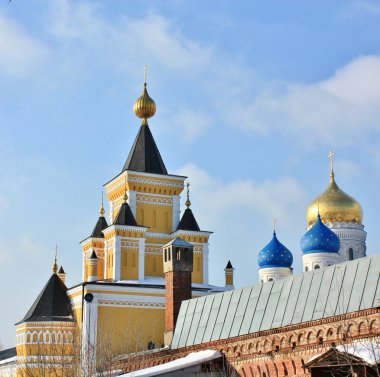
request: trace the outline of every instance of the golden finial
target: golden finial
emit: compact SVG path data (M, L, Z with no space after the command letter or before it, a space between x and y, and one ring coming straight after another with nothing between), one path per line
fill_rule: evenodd
M55 254L54 265L53 263L52 270L53 274L57 274L58 270L57 257L58 250L58 246L56 244Z
M335 154L331 148L328 156L330 160L330 176L331 180L334 180L334 158Z
M103 190L102 192L102 197L101 201L100 216L103 217L104 217L105 213L105 211L103 201Z
M273 217L273 232L276 233L276 222L277 222L275 217L274 219Z
M185 204L187 207L188 209L191 205L191 203L189 197L189 191L190 183L188 182L186 186L187 186L187 199L185 203Z
M149 95L147 91L147 68L144 64L144 86L142 95L138 99L135 103L133 109L136 115L137 116L142 119L142 125L148 125L148 119L155 115L156 111L156 105L153 99Z
M123 196L124 203L127 203L128 198L127 191L127 180L125 177L124 184L124 198Z

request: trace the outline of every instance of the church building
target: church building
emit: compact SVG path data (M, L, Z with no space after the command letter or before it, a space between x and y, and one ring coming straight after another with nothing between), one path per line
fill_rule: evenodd
M366 258L366 236L361 205L336 184L333 161L334 153L330 152L330 181L326 190L313 201L307 210L307 230L300 241L304 271L297 273L293 271L293 254L280 240L275 228L269 243L257 254L259 283L242 289L234 289L234 269L230 261L225 265L225 286L213 286L209 281L210 231L201 230L191 207L188 177L169 174L156 144L148 122L156 113L156 104L148 93L145 79L142 94L135 103L133 109L141 124L125 164L118 174L104 185L108 216L103 201L93 229L82 241L82 281L71 287L66 287L66 272L55 260L50 278L23 318L16 323L16 347L0 353L0 376L93 376L97 375L154 376L175 376L180 375L207 376L215 372L226 376L263 377L302 376L330 376L331 368L340 376L347 372L349 376L374 376L380 362L380 253ZM370 359L359 350L359 345L379 346ZM180 197L186 195L186 208L181 212Z

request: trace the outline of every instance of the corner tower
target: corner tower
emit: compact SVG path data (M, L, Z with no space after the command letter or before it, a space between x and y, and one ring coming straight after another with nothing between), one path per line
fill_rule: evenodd
M339 261L342 262L359 258L366 256L366 232L363 223L363 211L359 202L339 188L335 180L334 165L334 152L330 151L329 155L330 161L330 182L326 190L313 201L309 206L307 212L307 217L308 229L310 229L316 221L319 213L324 224L330 229L339 237L340 241L339 255L340 255Z

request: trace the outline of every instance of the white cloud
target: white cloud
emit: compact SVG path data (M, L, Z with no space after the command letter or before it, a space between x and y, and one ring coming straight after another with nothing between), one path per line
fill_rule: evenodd
M102 14L102 7L96 3L90 3L70 2L66 0L60 0L52 3L51 33L63 43L66 49L75 50L73 57L77 58L87 54L92 54L97 51L96 55L92 55L93 64L112 63L121 68L136 71L137 64L141 67L141 62L153 62L158 65L164 66L168 69L179 71L187 70L192 71L204 66L209 61L211 51L183 35L179 27L166 18L156 14L149 14L143 17L132 19L121 17L115 22L107 21Z
M286 177L273 181L265 181L261 183L257 183L252 180L237 180L229 182L223 182L211 176L204 170L193 164L188 164L178 169L177 174L189 176L190 183L191 182L193 202L198 208L202 208L201 216L210 216L206 221L214 221L232 210L250 210L252 217L257 216L265 220L268 225L272 222L273 217L279 218L280 223L286 224L291 224L294 216L294 212L302 213L305 207L306 199L306 194L298 182L293 178ZM283 225L286 229L288 225Z
M192 204L192 209L201 229L213 231L210 247L210 264L211 282L215 284L224 284L224 278L223 270L229 258L236 269L236 285L241 286L256 283L258 279L257 274L257 254L270 240L272 236L272 221L274 216L277 220L277 227L279 238L293 253L295 261L295 269L300 270L299 245L299 239L306 225L304 216L307 205L307 197L303 189L295 179L286 177L260 183L250 179L246 180L237 179L225 182L211 175L206 171L193 164L186 164L175 173L189 176L190 185L190 197Z
M0 75L8 75L20 78L27 76L32 73L44 63L49 53L48 48L38 40L32 37L19 25L2 14L0 14Z
M202 135L211 124L211 119L207 116L199 111L187 109L181 109L177 114L173 116L173 123L183 134L186 141L192 141Z
M266 91L257 97L252 96L247 98L245 103L235 98L231 102L231 106L224 108L228 117L241 127L261 133L271 132L275 131L279 134L286 134L297 137L298 142L309 145L330 144L337 146L358 144L372 132L377 132L379 128L380 109L378 105L380 98L380 56L367 56L355 59L340 69L331 77L325 80L311 84L295 83L287 83L271 87L267 85Z
M342 177L348 179L353 179L353 178L357 179L357 177L361 175L362 172L360 167L356 162L349 160L344 159L340 159L335 162L335 166L334 170L338 173L339 177Z

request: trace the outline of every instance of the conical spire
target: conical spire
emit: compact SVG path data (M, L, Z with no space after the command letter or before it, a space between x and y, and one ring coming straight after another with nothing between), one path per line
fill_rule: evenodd
M153 100L149 96L146 87L147 87L146 78L145 76L144 88L142 96L137 100L134 106L134 113L143 120L139 131L123 168L122 171L129 170L157 174L167 175L168 173L159 151L149 127L147 119L153 116L156 110L156 106Z
M105 211L103 201L103 192L102 190L102 194L101 205L100 210L99 212L100 216L104 217L105 213Z
M191 203L189 197L189 189L190 183L188 182L186 186L187 186L187 199L185 205L186 203L186 205L188 209L191 205Z
M18 322L16 325L24 322L28 322L32 321L36 322L47 321L66 321L75 322L70 299L66 293L67 289L65 285L57 274L53 274L44 287L25 316L22 321Z
M99 238L104 238L102 231L108 227L108 224L105 218L105 211L103 201L103 193L102 191L101 207L100 205L99 217L97 222L90 236L90 237Z
M54 263L52 267L52 270L53 274L57 274L58 270L57 257L58 248L56 244L55 256Z
M128 200L127 189L126 181L125 180L124 196L122 205L117 216L114 221L114 224L129 226L138 226L138 225L130 207L127 201Z
M176 230L185 230L196 231L200 231L200 228L197 222L191 209L190 208L191 204L189 196L189 188L190 184L188 182L187 185L187 198L186 203L185 203L187 207L178 225Z

